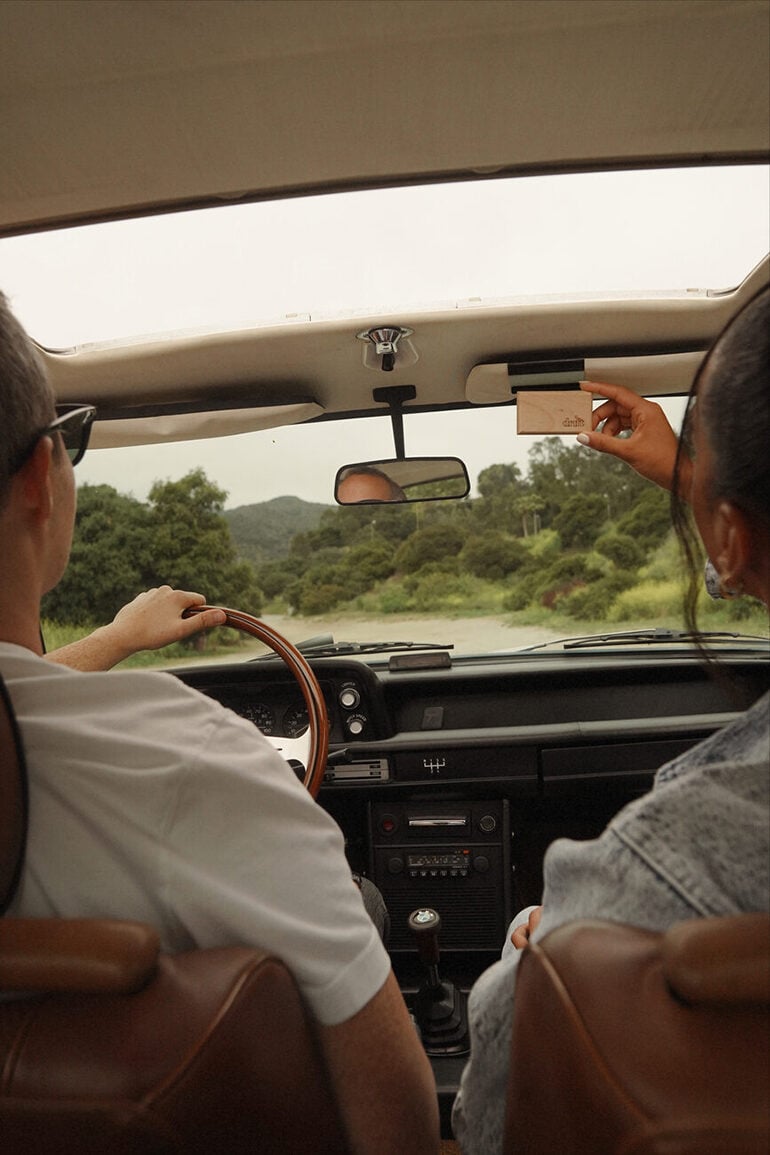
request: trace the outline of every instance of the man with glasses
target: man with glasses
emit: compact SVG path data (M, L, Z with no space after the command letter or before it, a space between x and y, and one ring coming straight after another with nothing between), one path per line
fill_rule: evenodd
M142 593L121 609L112 622L80 640L46 654L50 660L82 670L106 670L138 651L158 648L187 638L198 632L225 624L225 613L221 610L213 609L185 618L182 613L190 607L206 603L204 595L196 592L175 590L168 586L162 586ZM42 429L35 432L21 451L11 458L8 475L16 474L28 460L42 437L60 437L61 446L73 467L81 461L87 448L96 411L95 406L78 404L55 405L56 417Z
M39 355L0 294L0 671L11 698L28 761L30 817L24 869L8 915L18 917L111 917L136 919L156 926L166 950L241 944L260 946L284 958L318 1024L318 1036L351 1148L367 1155L429 1155L439 1147L437 1107L432 1074L402 999L381 940L350 877L340 830L297 781L290 767L254 726L167 674L144 671L83 672L42 659L39 628L39 602L67 568L76 504L73 468L84 452L94 411L84 405L55 417L53 396Z

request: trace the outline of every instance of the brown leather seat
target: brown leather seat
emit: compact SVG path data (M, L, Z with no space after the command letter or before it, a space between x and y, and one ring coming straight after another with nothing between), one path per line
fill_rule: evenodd
M513 1023L505 1151L543 1155L767 1155L770 1147L770 916L759 914L681 922L662 935L612 923L578 922L559 928L526 950L518 973Z
M310 1024L292 976L279 960L259 950L242 948L197 951L171 957L160 954L155 930L138 923L88 920L32 920L0 919L0 1149L4 1155L88 1155L183 1152L187 1155L345 1152L346 1146ZM26 827L26 795L23 752L5 688L0 679L0 910L6 909L17 883Z

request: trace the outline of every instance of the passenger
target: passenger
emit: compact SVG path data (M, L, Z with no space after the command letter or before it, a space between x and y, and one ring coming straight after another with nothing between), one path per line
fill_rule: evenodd
M543 907L530 908L515 918L500 960L481 976L471 992L469 1012L473 1048L454 1109L453 1124L464 1155L499 1155L502 1149L513 998L519 949L531 934L538 939L560 925L580 918L600 918L660 931L683 919L770 910L770 694L766 694L738 720L660 769L651 792L623 809L596 841L557 840L545 854ZM767 287L732 320L706 355L693 385L682 437L679 443L660 407L619 386L584 384L586 391L608 398L594 413L591 433L578 436L583 445L621 458L641 474L672 491L674 523L688 556L692 588L686 604L689 623L694 625L693 591L702 578L684 525L683 498L689 501L702 541L725 589L770 600L770 291ZM627 439L616 436L625 429L633 431ZM693 457L685 451L691 437Z
M344 505L349 504L403 502L407 500L403 490L389 477L382 471L374 467L360 466L345 471L339 479L336 488L336 497L338 502Z
M391 970L388 956L352 882L339 828L301 786L288 765L253 725L164 673L123 671L83 673L41 658L39 599L58 582L67 565L75 512L73 464L84 442L88 416L75 414L52 428L55 401L37 352L0 295L0 672L9 690L25 746L29 778L30 816L25 865L9 917L117 917L154 924L167 951L241 943L263 947L282 957L292 971L318 1026L318 1036L352 1151L420 1155L438 1150L438 1116L434 1079Z

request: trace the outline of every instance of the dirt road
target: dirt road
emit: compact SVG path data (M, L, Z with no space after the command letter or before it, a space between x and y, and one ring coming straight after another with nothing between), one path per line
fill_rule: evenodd
M515 649L554 639L561 634L541 627L511 627L492 617L466 618L453 619L417 615L379 618L329 615L317 618L303 618L265 614L265 621L295 644L318 635L332 635L335 641L409 641L448 644L453 643L455 652L462 653Z

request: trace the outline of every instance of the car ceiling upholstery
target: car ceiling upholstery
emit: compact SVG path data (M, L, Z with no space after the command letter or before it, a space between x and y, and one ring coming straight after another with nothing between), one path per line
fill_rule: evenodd
M766 161L770 152L770 7L765 0L517 0L454 0L450 3L379 0L219 1L6 0L0 7L0 149L0 235L175 207L416 180L736 159ZM225 392L244 411L284 400L297 404L290 419L373 406L370 389L362 388L361 347L354 337L367 320L270 327L46 356L57 393L63 400L88 396L115 418L128 406L210 406ZM557 303L512 311L483 307L430 313L408 318L375 316L370 322L400 321L415 326L417 404L465 400L466 378L475 363L515 353L554 355L578 346L605 352L622 344L638 352L705 347L738 302L705 295L673 302ZM217 418L207 415L196 435L210 435ZM754 288L769 276L766 262L749 282Z

